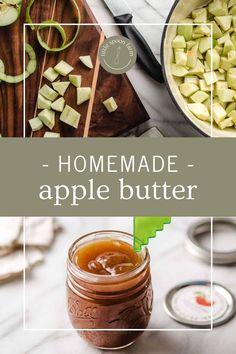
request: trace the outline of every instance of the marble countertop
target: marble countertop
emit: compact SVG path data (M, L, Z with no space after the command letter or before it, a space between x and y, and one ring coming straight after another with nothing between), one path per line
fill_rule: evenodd
M21 280L16 281L0 286L0 343L1 353L8 354L80 354L84 353L93 354L102 354L103 352L92 347L79 337L77 333L71 328L66 309L65 283L67 250L71 243L80 235L94 230L115 229L132 232L132 218L86 218L58 218L63 230L56 238L50 250L45 253L45 261L35 267L26 279L26 295L25 299L26 311L26 328L31 330L23 331L23 289ZM153 331L145 332L134 345L118 352L122 354L174 354L178 353L187 354L220 354L224 353L231 354L235 353L235 340L236 318L211 332L184 331L188 327L177 323L168 317L163 308L163 299L170 288L184 281L204 279L210 279L210 267L190 255L184 248L183 243L187 227L197 218L173 218L172 223L155 239L150 241L151 266L154 291L154 307L149 328L154 329L170 329L173 331ZM222 267L214 268L214 280L227 287L236 297L235 267ZM175 329L183 331L174 332Z
M185 119L175 106L164 84L160 84L151 79L137 64L128 74L129 77L134 87L145 107L151 119L135 129L131 132L138 136L151 127L156 126L162 132L164 136L168 137L203 136L193 128ZM149 44L156 56L160 59L160 47L163 28L162 24L164 23L175 0L166 0L162 1L156 0L126 0L133 12L133 22L136 24L146 23L159 24L158 26L137 26ZM99 23L114 23L112 16L102 0L87 0L88 3ZM102 27L106 35L117 34L117 29L105 26Z

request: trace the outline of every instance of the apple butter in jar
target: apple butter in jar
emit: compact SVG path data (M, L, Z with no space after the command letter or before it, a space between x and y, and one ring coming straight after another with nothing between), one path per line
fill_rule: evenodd
M67 286L68 311L71 322L74 328L80 330L80 334L90 343L96 347L104 349L119 349L127 346L133 343L148 325L152 310L153 294L152 289L150 269L150 257L146 247L139 253L135 253L132 246L133 242L133 237L129 234L117 231L103 231L101 232L96 232L83 236L73 243L69 250L68 259Z

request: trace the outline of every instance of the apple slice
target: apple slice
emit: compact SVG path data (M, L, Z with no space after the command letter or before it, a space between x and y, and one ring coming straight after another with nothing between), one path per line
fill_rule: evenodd
M220 27L225 31L229 30L231 26L232 18L232 16L230 15L226 16L217 16L216 15L215 20ZM226 6L226 3L225 4Z
M79 87L81 87L82 80L82 76L80 75L69 75L69 80L74 86L78 88Z
M58 97L58 93L55 91L50 87L46 84L39 90L39 93L48 100L53 101Z
M88 55L86 56L80 56L79 59L87 68L92 69L93 69L93 64L90 56Z
M171 67L172 74L177 77L183 77L187 75L188 74L188 70L183 66L178 65L176 64L172 64Z
M234 125L234 120L233 122L232 118L228 118L224 120L219 123L219 126L222 130L226 128L231 127Z
M43 129L43 124L41 120L37 117L31 119L30 118L29 123L33 132L40 130L42 127Z
M59 73L55 71L52 67L50 67L44 72L43 76L49 80L51 82L55 81L59 75Z
M191 113L192 113L198 118L204 121L209 120L210 116L209 112L205 105L201 103L191 103L193 104L188 104L188 107Z
M63 76L67 76L68 74L74 70L74 68L70 65L64 61L62 59L54 68L55 71L59 73L59 74Z
M39 93L38 96L38 102L37 100L38 109L50 109L51 107L52 102L51 101L47 99Z
M189 97L193 95L193 94L199 90L199 87L197 85L190 83L184 83L179 86L179 87L181 94L185 97Z
M0 1L0 27L10 25L16 21L20 15L21 11L22 4L22 0L3 0L5 1Z
M196 92L190 97L193 102L196 103L202 103L208 99L209 98L209 94L205 93L207 92L201 91L200 90Z
M62 97L60 97L60 98L53 102L51 106L51 108L55 111L62 112L65 106L65 99Z
M52 130L55 124L55 112L51 110L46 109L42 111L38 114L38 117L43 123L45 125L51 130Z
M92 91L90 87L82 87L77 88L77 104L80 105L85 102L89 100L91 96L91 93Z
M60 133L50 132L45 132L44 137L45 138L60 138Z
M212 114L213 112L213 117L214 121L218 124L223 120L226 118L227 114L227 113L223 107L217 102L216 101L213 105L213 110Z
M81 114L68 105L66 105L62 113L61 112L60 120L65 123L77 129L80 120Z
M117 110L118 106L114 98L112 97L109 98L103 102L104 105L109 113L111 113Z
M52 85L53 89L57 92L62 96L64 96L64 95L70 84L70 82L68 81L60 81L52 83Z

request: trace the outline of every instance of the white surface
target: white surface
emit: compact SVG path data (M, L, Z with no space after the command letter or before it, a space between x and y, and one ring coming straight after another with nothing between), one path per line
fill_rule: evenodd
M153 80L137 65L128 75L134 87L142 101L151 119L134 130L135 134L139 135L150 127L157 126L165 136L169 137L180 136L201 136L185 119L175 106L170 97L164 84L160 84ZM133 22L136 23L164 24L170 10L175 0L125 0L133 10ZM142 33L155 53L159 57L163 26L137 26ZM102 0L87 0L96 18L99 23L112 23L114 22L111 14ZM106 35L113 35L114 29L102 27Z
M50 251L45 254L45 262L35 268L29 277L27 277L26 320L26 327L71 328L67 315L65 293L66 255L68 247L77 236L91 231L109 228L132 232L132 218L60 218L60 222L64 227L64 232L57 237ZM187 328L170 319L163 310L162 303L165 295L170 288L185 280L209 279L210 275L209 265L203 263L194 258L186 252L183 246L183 240L189 223L195 221L195 218L174 218L171 225L167 225L164 232L160 233L158 237L150 241L150 250L152 261L152 276L155 295L153 312L150 327L181 329ZM20 280L9 284L2 285L0 289L0 343L1 353L8 354L50 354L55 352L59 354L98 354L103 352L93 348L81 339L75 331L62 330L57 332L53 331L34 332L24 332L22 328L22 284ZM175 354L179 353L188 354L219 354L224 353L231 354L235 353L235 341L236 319L212 332L148 332L142 335L136 344L120 353L125 354L131 353L140 354ZM215 280L229 288L236 297L235 267L216 267L214 271Z

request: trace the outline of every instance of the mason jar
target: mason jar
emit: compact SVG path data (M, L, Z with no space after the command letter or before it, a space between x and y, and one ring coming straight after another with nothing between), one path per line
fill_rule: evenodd
M127 233L118 231L100 231L88 234L77 239L71 246L68 253L67 280L67 293L68 311L71 322L74 328L78 330L80 335L97 348L108 349L119 349L132 344L142 333L147 328L152 311L153 295L150 268L150 257L146 246L140 254L141 258L141 262L132 269L124 273L113 275L106 275L94 274L79 268L75 261L75 256L80 248L89 243L95 247L97 241L110 240L120 241L132 246L133 242L133 236Z

